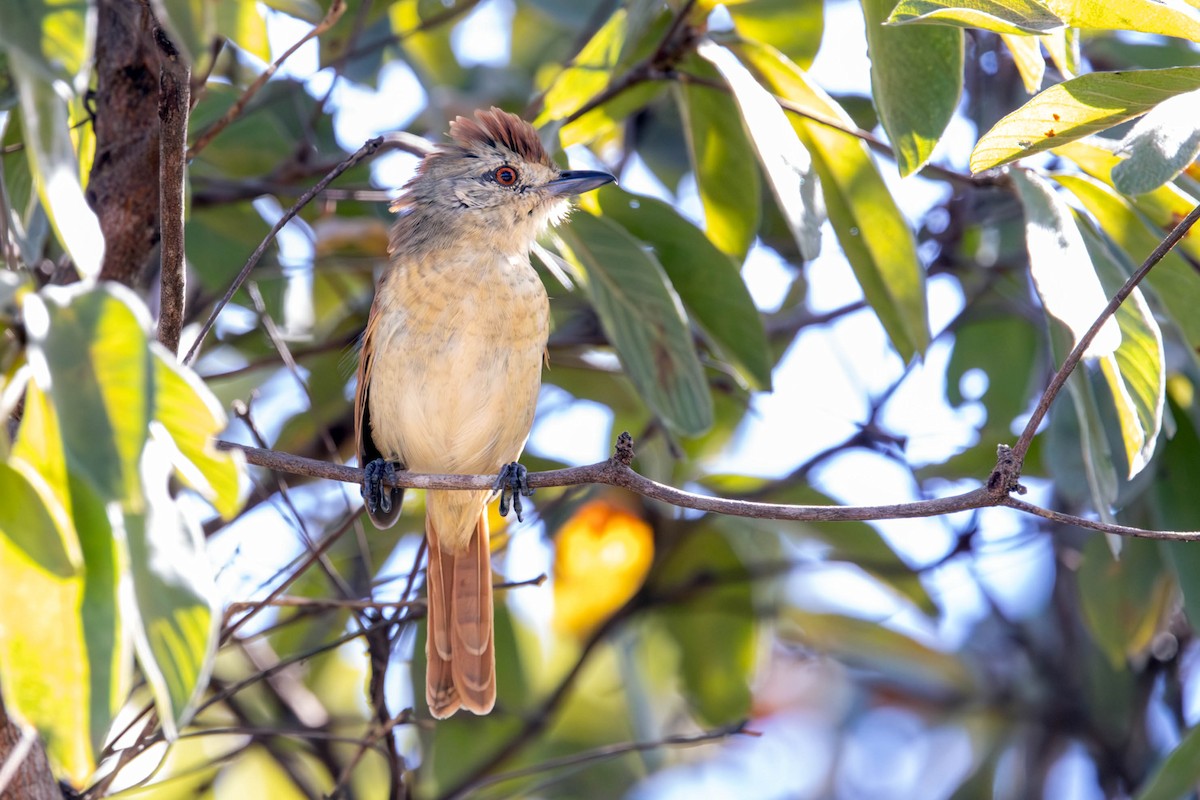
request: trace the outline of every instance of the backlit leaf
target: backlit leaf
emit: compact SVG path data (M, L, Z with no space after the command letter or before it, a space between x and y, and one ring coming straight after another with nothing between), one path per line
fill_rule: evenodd
M1027 92L1032 95L1040 90L1045 74L1045 61L1042 55L1040 40L1036 37L1008 34L999 34L1009 50L1014 64L1017 68Z
M896 3L892 0L862 0L866 24L873 96L881 122L895 150L897 163L901 176L906 176L918 170L928 161L957 107L962 88L963 40L962 30L940 26L884 26Z
M1107 30L1121 30L1178 37L1196 41L1200 40L1200 16L1195 9L1188 8L1180 4L1171 4L1149 0L1044 0L1046 6L1072 28Z
M1029 254L1031 274L1045 310L1066 325L1076 342L1086 332L1108 303L1085 244L1066 204L1045 179L1034 173L1015 169L1011 175L1025 213L1026 242ZM1088 348L1087 355L1095 356L1112 354L1121 343L1120 328L1111 317L1100 330Z
M705 39L698 45L697 52L717 69L731 88L738 105L747 135L754 147L764 174L777 200L779 209L797 243L801 256L808 261L816 258L820 250L820 228L825 216L819 191L819 181L813 169L812 158L789 123L781 107L729 50Z
M1002 119L980 138L971 156L970 167L973 172L990 169L1109 128L1117 124L1141 115L1168 98L1200 88L1200 67L1178 67L1169 69L1090 73L1050 87Z
M705 232L714 244L741 264L757 233L761 212L760 178L753 149L743 128L736 102L729 94L718 89L692 82L673 85L684 124L684 130L705 216ZM696 56L687 62L689 71L709 80L721 82L720 73Z
M790 121L814 157L830 221L867 300L879 318L898 353L907 361L924 350L930 340L926 312L925 274L917 255L913 234L862 141L832 127L794 115ZM736 52L759 73L765 84L777 94L817 117L831 120L852 129L853 122L837 103L807 78L805 74L775 51L753 44L738 45Z

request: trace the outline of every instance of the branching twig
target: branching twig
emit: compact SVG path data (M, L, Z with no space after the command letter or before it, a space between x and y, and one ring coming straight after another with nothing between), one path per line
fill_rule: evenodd
M238 98L225 114L197 137L187 153L189 160L193 158L208 145L211 140L242 114L246 106L262 87L297 50L309 41L325 32L339 20L346 8L344 0L333 0L324 18L263 71L256 79Z
M286 224L306 205L330 183L343 173L374 153L383 143L383 137L376 137L368 141L353 154L339 164L320 181L303 194L292 207L282 215L252 254L247 262L209 315L184 359L183 363L188 365L192 363L204 339L211 330L218 315L244 282L267 248Z

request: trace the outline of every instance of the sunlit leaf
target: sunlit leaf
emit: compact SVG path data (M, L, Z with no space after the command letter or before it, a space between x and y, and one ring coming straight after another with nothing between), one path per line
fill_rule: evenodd
M104 252L104 239L96 216L86 202L79 176L79 161L71 138L68 101L60 91L62 83L45 80L33 63L18 51L12 49L8 54L9 67L19 90L22 126L37 192L58 238L82 275L91 276L99 275Z
M861 140L826 125L793 115L792 123L814 157L830 220L866 298L880 320L898 353L907 361L924 350L930 340L926 312L925 276L910 228ZM735 51L758 72L774 92L814 115L853 128L853 122L841 107L780 54L764 47L743 43Z
M716 246L739 262L743 261L757 233L761 212L760 178L753 149L742 126L737 104L729 94L718 89L693 82L673 86L684 123L684 130L705 216L705 231ZM688 61L689 71L712 81L722 81L718 72L698 57Z
M747 568L726 537L710 528L701 527L690 532L667 556L653 578L653 593L669 597L676 592L685 593L659 612L681 651L680 660L684 691L695 712L708 724L724 724L744 718L749 714L751 698L749 684L754 666L757 645L751 584L745 579ZM699 590L690 588L699 577L710 581L711 585Z
M137 467L147 435L153 394L153 377L145 330L147 323L140 301L121 285L107 284L96 286L49 287L27 298L24 305L30 339L29 355L39 386L52 398L62 432L62 440L69 467L83 475L101 496L135 509L140 505L141 491Z
M180 726L188 721L199 693L206 685L215 655L220 618L211 568L205 555L202 534L179 509L167 490L168 454L156 444L148 445L141 472L147 500L144 512L120 514L119 539L127 549L132 588L131 604L123 605L122 614L131 623L138 660L152 690L166 737L173 740Z
M655 255L693 319L711 338L719 351L739 366L751 385L759 389L769 389L771 382L771 360L761 317L735 263L713 245L705 235L665 202L652 198L633 195L613 186L607 186L583 199L583 204L591 204L605 216L617 222L636 237L653 247Z
M1017 68L1027 92L1032 95L1040 90L1045 74L1045 61L1042 55L1040 40L1036 37L1008 34L999 34L1009 50L1014 64Z
M1174 178L1200 155L1200 127L1195 118L1195 111L1200 100L1200 91L1192 91L1166 100L1151 110L1137 122L1121 143L1120 151L1129 157L1113 168L1112 179L1117 189L1126 194L1139 194L1151 191Z
M888 21L893 24L922 22L988 30L1002 34L1043 34L1063 27L1063 22L1040 3L1028 0L902 0L893 9Z
M980 138L971 156L970 167L973 172L989 169L1103 130L1142 114L1171 97L1200 88L1200 67L1179 67L1169 69L1090 73L1046 89L1023 106L1002 119Z
M1157 246L1161 235L1147 226L1121 196L1094 179L1070 175L1056 175L1055 179L1070 191L1096 220L1107 236L1120 246L1134 264L1140 264ZM1143 287L1148 285L1161 307L1165 308L1170 318L1179 328L1187 342L1194 348L1200 348L1200 316L1194 312L1200 305L1200 277L1178 253L1168 253L1148 275Z
M801 256L808 261L816 258L820 250L820 228L825 218L818 177L814 171L811 156L789 123L781 107L729 50L705 39L697 48L699 55L715 66L730 87L737 102L746 132L755 149L764 174L778 202L778 207L795 239Z
M906 176L918 170L928 161L957 107L962 87L963 52L963 35L961 30L940 26L917 25L907 26L887 26L883 25L896 4L891 0L862 0L866 24L873 96L881 122L895 151L900 174Z
M1100 369L1109 385L1121 430L1121 438L1125 448L1124 456L1128 469L1126 477L1131 479L1146 467L1154 453L1162 425L1166 385L1166 358L1160 329L1140 289L1135 287L1114 315L1121 330L1121 343L1114 354L1099 360ZM1089 231L1085 237L1092 261L1107 293L1113 295L1130 275L1107 244Z
M1080 39L1078 30L1073 28L1065 28L1038 37L1054 64L1065 79L1071 79L1077 77L1080 72L1081 62Z
M1170 4L1148 0L1043 0L1046 6L1071 28L1132 31L1178 37L1196 41L1200 40L1200 16L1195 9L1188 8L1180 4Z
M203 496L227 519L231 519L239 507L238 476L244 461L239 451L217 451L212 439L226 424L225 415L217 400L192 370L179 366L169 354L157 347L153 349L155 388L153 418L170 438L174 466L185 483Z
M80 614L84 593L84 572L65 555L79 549L72 532L59 529L39 496L25 478L10 467L0 465L0 564L4 578L0 583L0 668L4 674L3 688L6 710L17 718L35 726L46 743L48 752L77 786L94 770L94 756L89 735L90 688L87 671L88 657L87 644Z
M1029 171L1013 170L1012 177L1025 213L1026 242L1029 254L1031 274L1045 310L1066 325L1076 341L1088 330L1108 303L1085 244L1066 204L1045 179ZM1121 333L1116 321L1110 318L1100 330L1088 348L1087 356L1111 355L1121 343Z
M736 0L724 4L740 37L745 40L762 43L778 50L790 59L805 68L809 67L820 46L824 29L824 3L817 0Z
M572 60L553 80L545 90L542 100L542 110L533 123L538 127L571 114L606 88L619 61L626 39L627 17L625 9L616 9L612 14Z
M656 260L619 226L601 217L580 212L559 232L568 254L586 273L588 290L609 340L613 343L628 374L648 406L673 429L684 435L698 435L712 425L712 402L702 368L698 360L680 301Z

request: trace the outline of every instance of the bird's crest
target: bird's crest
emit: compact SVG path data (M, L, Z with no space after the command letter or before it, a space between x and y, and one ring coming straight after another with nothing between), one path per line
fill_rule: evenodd
M458 116L450 125L450 137L463 150L476 149L480 146L505 148L525 160L551 167L552 163L534 128L520 117L495 107L488 110L475 111L474 119Z

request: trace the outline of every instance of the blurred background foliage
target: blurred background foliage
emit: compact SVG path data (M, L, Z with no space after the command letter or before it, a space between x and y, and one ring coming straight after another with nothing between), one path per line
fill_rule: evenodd
M532 119L561 163L609 168L622 180L591 195L535 256L553 301L549 368L526 464L533 471L599 459L621 430L633 432L639 473L690 490L776 503L900 502L976 488L1023 424L1048 378L1112 293L1200 198L1194 161L1200 149L1200 11L1153 0L744 0L481 0L154 0L25 0L0 4L0 395L8 424L0 436L0 679L7 722L37 729L57 778L87 798L294 797L1182 797L1200 781L1197 686L1200 544L1110 537L998 509L905 524L783 522L689 513L605 487L539 491L533 526L495 519L499 700L492 716L431 723L423 704L422 497L413 491L398 527L374 531L351 486L268 473L212 446L213 435L330 461L352 457L353 348L387 257L388 200L453 116L496 104ZM1037 503L1109 522L1186 531L1199 520L1200 243L1185 237L1102 332L1035 441L1023 473ZM151 339L158 302L157 217L141 228L146 262L114 266L110 219L157 195L158 150L120 114L110 80L128 77L155 109L159 74L125 66L113 20L129 24L138 47L168 39L192 72L187 173L185 348L282 211L372 135L394 125L374 160L355 165L288 223L220 317L193 370ZM319 23L320 33L256 93L245 95L269 63ZM117 193L98 185L116 169L126 182ZM248 98L228 128L217 121Z

